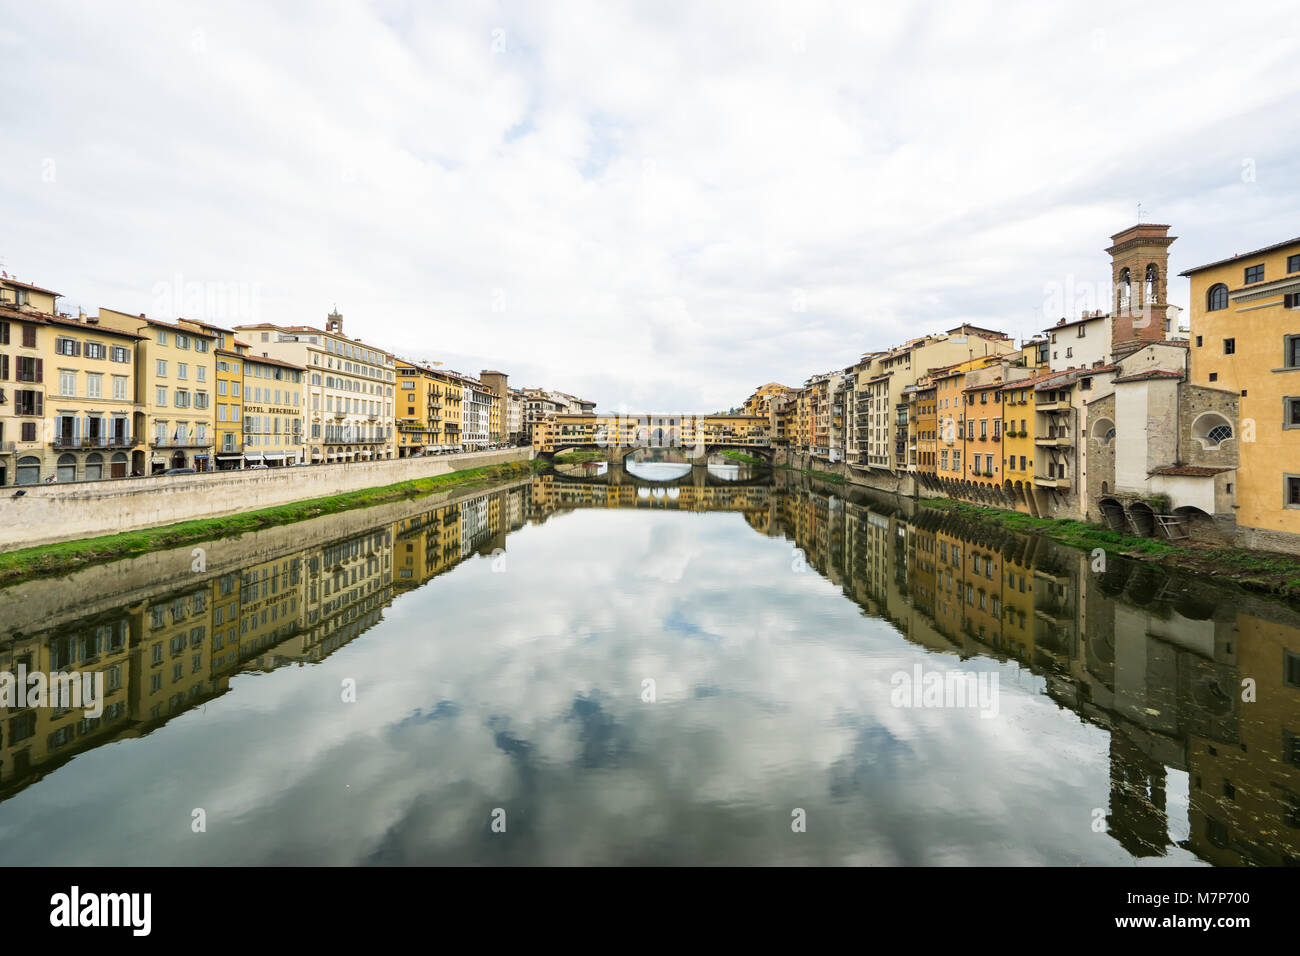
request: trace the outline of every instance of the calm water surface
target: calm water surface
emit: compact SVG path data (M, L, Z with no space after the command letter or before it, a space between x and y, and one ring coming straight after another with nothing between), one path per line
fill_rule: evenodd
M111 688L103 717L10 708L0 728L0 862L7 864L392 864L411 863L1280 864L1300 857L1300 619L1293 609L1113 559L1098 573L1086 554L1011 535L975 532L945 516L730 465L706 469L652 462L614 470L589 466L496 490L351 513L208 545L199 571L190 548L89 569L65 581L34 581L0 592L0 668L102 670ZM934 706L897 690L905 677L967 673L997 693L979 706ZM1256 701L1241 701L1242 679L1255 681Z

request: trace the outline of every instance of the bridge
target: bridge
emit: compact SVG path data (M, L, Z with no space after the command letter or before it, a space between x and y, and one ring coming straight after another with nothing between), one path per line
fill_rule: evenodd
M655 448L678 449L697 466L703 467L711 454L732 449L771 463L773 452L768 418L764 416L736 415L691 415L655 413L602 415L584 413L555 415L533 425L532 443L538 457L550 459L569 451L599 451L610 466L621 465L627 456L640 449Z
M691 462L689 468L681 475L668 478L648 478L637 475L623 464L611 462L605 471L598 474L593 472L596 463L566 465L562 463L556 465L553 472L547 472L558 482L566 484L583 484L617 486L623 485L654 490L675 487L693 486L698 487L732 488L751 486L771 486L773 473L765 469L747 478L727 479L713 473L704 462Z

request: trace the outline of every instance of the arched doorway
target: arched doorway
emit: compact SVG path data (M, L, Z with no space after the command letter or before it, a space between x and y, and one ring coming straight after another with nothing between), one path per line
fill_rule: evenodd
M184 452L178 451L171 456L169 467L172 468L182 468L186 467L186 460Z
M127 457L125 453L121 452L116 452L112 457L110 461L110 477L115 478L119 478L126 477L127 471Z
M85 467L85 480L99 480L103 478L103 458L101 454L97 453L92 453L87 457Z

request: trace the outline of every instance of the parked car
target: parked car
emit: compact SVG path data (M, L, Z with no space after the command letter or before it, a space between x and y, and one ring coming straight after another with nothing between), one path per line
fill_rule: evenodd
M164 476L180 475L197 474L196 468L190 467L184 468L174 468L165 470L161 474Z
M270 467L262 462L257 464L251 464L246 466L246 470L266 470Z

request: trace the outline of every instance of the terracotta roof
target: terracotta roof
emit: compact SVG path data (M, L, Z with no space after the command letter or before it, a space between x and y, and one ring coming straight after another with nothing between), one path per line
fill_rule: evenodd
M1216 467L1181 465L1175 465L1158 468L1151 471L1149 475L1159 475L1205 477L1213 476L1221 473L1236 470L1231 467Z
M16 286L30 290L58 297L63 297L61 294L48 289L23 282L11 277L2 277L0 281L6 284Z
M1256 257L1288 246L1300 244L1300 236L1292 239L1281 242L1245 253L1237 255L1199 266L1181 272L1180 276L1187 277L1195 273L1239 260Z
M144 315L133 315L115 310L108 310L129 320L133 320L174 330L184 334L213 339L217 338L214 334L197 330L191 327L179 325L175 323L149 318Z
M1042 382L1061 377L1068 374L1068 371L1050 371L1033 376L1029 378L1016 381L1008 382L1001 386L1003 390L1013 390L1032 387Z
M138 340L142 340L148 337L134 333L123 331L98 324L86 323L73 319L53 316L46 316L44 320L46 324L67 328L73 328L85 332L111 335Z
M233 330L208 323L201 320L189 319L182 317L178 317L178 321L181 321L220 332L233 335Z
M86 323L73 319L41 313L28 313L10 309L5 307L0 307L0 318L68 328L74 328L84 332L112 335L138 340L147 338L135 333L122 331L96 323Z
M1114 381L1116 384L1158 379L1175 379L1180 380L1184 377L1182 372L1172 371L1157 369L1152 369L1131 375L1117 377Z
M975 391L993 389L995 388L1000 389L1002 386L1002 380L999 378L985 384L979 384L968 386L962 391Z

